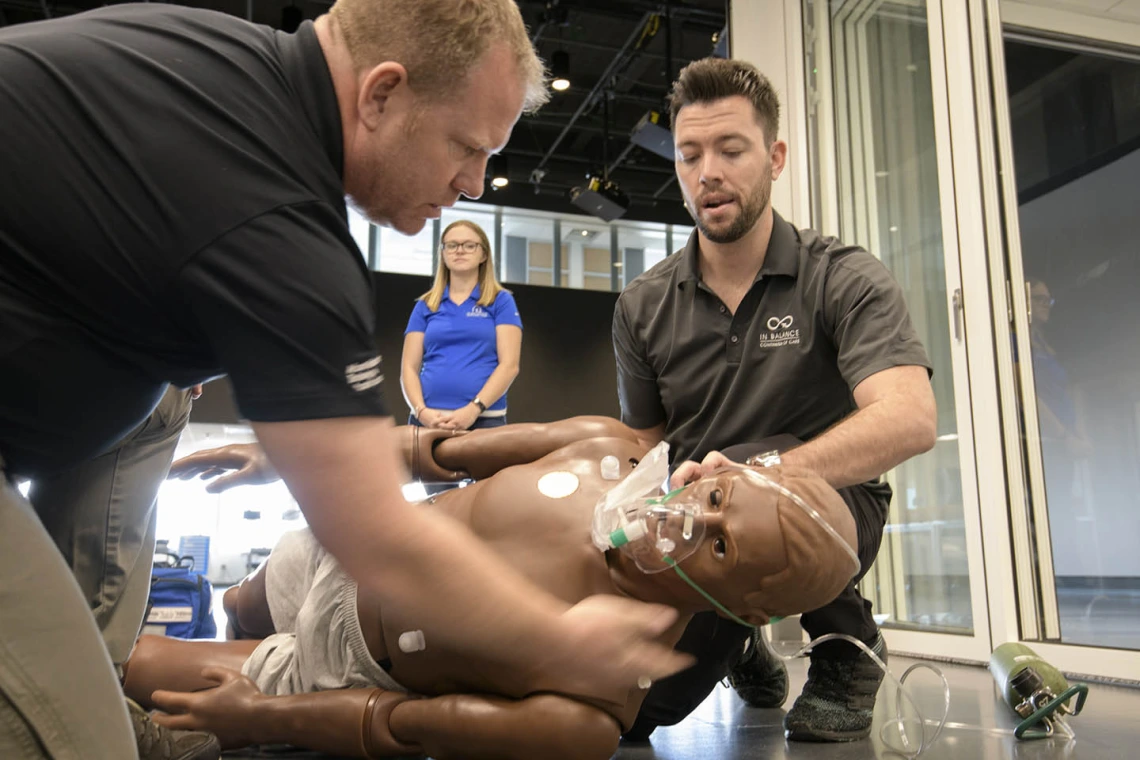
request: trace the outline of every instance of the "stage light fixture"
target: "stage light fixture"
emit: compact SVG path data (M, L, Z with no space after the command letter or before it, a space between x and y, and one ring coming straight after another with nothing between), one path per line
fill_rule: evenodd
M624 215L628 209L630 204L628 197L622 192L616 183L598 176L588 175L588 184L584 187L575 187L570 192L570 199L573 204L583 210L607 222L612 221Z
M564 50L559 50L553 53L551 61L551 71L552 75L551 86L555 91L561 92L567 90L571 84L569 77L569 53Z
M633 129L630 136L631 142L662 157L671 162L675 160L675 148L672 134L669 128L666 115L652 109L644 115Z
M499 154L492 156L490 164L491 184L493 188L498 189L506 187L509 183L508 168L508 164L506 156Z

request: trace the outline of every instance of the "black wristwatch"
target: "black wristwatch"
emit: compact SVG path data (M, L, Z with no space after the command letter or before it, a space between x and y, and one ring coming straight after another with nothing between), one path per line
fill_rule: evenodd
M470 402L476 405L479 409L481 413L486 411L487 407L477 396Z

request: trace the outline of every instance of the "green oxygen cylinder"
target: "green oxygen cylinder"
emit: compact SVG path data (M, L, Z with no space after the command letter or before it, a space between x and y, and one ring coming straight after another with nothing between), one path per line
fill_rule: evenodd
M1089 688L1083 684L1070 685L1062 673L1024 644L1009 641L995 649L990 660L989 669L1005 702L1023 719L1014 732L1017 739L1034 739L1052 736L1056 730L1072 735L1064 718L1065 714L1076 715L1082 710Z

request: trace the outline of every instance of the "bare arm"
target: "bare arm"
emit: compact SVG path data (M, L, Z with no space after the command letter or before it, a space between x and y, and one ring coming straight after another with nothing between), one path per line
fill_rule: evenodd
M878 372L864 379L853 391L858 411L813 440L783 455L784 462L814 470L836 488L857 484L877 477L910 458L933 448L936 435L936 405L926 369L920 366L897 366Z
M425 401L419 376L422 366L424 343L424 332L408 332L405 337L401 359L401 372L400 376L401 388L406 402L415 417L419 418L419 413L425 406Z
M488 406L498 401L507 391L519 372L522 336L522 330L514 325L497 325L496 330L496 344L498 364L477 395Z
M533 679L534 688L573 693L597 693L598 686L624 692L644 674L656 679L684 667L689 660L652 641L677 617L672 609L611 597L592 597L571 608L536 586L496 556L461 525L431 511L411 508L403 499L399 486L406 474L394 444L389 420L378 418L345 418L254 424L265 451L301 506L315 537L359 584L374 592L382 604L400 612L402 619L414 620L429 642L435 639L459 652L476 653L493 665L523 672Z

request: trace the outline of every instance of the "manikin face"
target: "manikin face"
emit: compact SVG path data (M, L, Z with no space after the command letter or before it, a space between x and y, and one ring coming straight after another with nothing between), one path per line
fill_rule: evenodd
M853 547L857 540L850 511L837 493L821 479L809 473L789 474L776 469L759 468L760 478L742 468L726 468L694 482L675 498L700 503L704 534L699 548L677 564L694 582L737 616L753 624L765 624L770 615L806 611L824 605L838 594L854 574L853 561L831 535L765 479L770 478L797 493ZM665 572L652 576L701 607L708 607L675 573Z
M676 154L675 166L685 203L701 234L713 243L733 243L753 229L770 202L772 183L782 173L787 145L777 140L767 149L763 129L757 121L753 105L741 95L710 102L687 105L678 112L674 127Z
M522 109L524 86L506 49L495 45L471 72L468 81L451 100L426 101L409 88L406 72L398 63L384 63L362 77L356 119L346 144L346 191L358 207L374 222L390 226L407 236L419 232L429 218L438 218L442 207L452 206L461 195L475 199L482 195L488 157L505 146Z
M477 272L482 262L487 261L487 253L484 249L480 236L472 229L464 224L457 224L446 233L441 240L441 253L444 264L452 274ZM449 250L449 244L456 244L455 250ZM469 252L467 248L475 249Z

